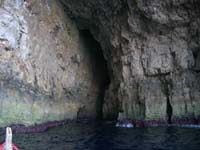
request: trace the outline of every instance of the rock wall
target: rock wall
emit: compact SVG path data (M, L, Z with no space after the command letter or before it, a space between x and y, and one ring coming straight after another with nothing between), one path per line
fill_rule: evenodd
M97 111L100 81L95 77L97 76L93 70L92 61L89 56L89 52L88 47L85 43L83 38L79 34L79 32L76 26L64 13L62 5L57 1L44 0L40 1L36 0L1 0L0 3L0 126L3 126L13 124L22 124L29 125L51 121L67 119L88 118L94 119L97 115Z
M91 32L100 43L103 48L105 58L107 59L111 76L111 84L105 95L103 109L105 118L133 119L142 120L164 120L169 122L184 118L197 119L200 117L200 76L199 72L200 46L200 2L197 0L167 0L163 1L159 0L103 0L98 1L90 0L86 2L83 0L76 1L68 0L61 0L65 7L65 11L77 24L80 29L85 28L89 29Z
M96 118L99 112L103 111L103 115L105 119L161 120L170 123L182 118L196 119L200 118L200 8L200 2L197 0L117 0L81 0L77 1L71 0L23 0L0 0L0 114L0 126L11 124L21 124L30 125L36 123L42 123L48 121L83 118ZM95 47L88 46L89 42L85 42L85 36L80 34L79 31L89 31L99 43L107 62L108 72L110 79L109 87L104 94L105 87L102 86L104 76L100 79L100 74L106 69L100 71L98 67L94 66L94 60L96 59L91 57L91 50ZM99 98L100 95L104 95L103 107ZM91 44L95 41L91 39Z

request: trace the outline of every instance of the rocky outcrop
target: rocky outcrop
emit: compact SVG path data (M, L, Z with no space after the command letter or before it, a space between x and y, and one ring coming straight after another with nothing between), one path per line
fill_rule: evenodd
M65 15L61 5L57 1L19 0L2 0L0 4L0 125L19 124L31 125L35 123L40 123L58 120L84 118L96 118L97 114L100 81L94 71L93 62L90 56L87 43L85 43L83 38L80 34L75 24Z
M200 118L200 31L200 4L198 0L126 0L81 0L77 1L69 0L46 0L42 1L32 0L0 0L0 7L0 89L0 125L17 124L31 125L31 124L57 120L83 118L95 118L103 113L104 119L132 119L141 121L161 120L165 122L172 123L185 118L196 120ZM99 59L101 47L106 63L103 62L103 58ZM97 67L101 60L103 65L101 67ZM98 49L95 55L93 49ZM105 88L109 83L109 89ZM95 39L91 39L91 34ZM104 72L108 72L105 76Z
M103 0L99 1L89 0L87 2L80 0L77 2L70 0L62 0L65 6L65 10L68 14L77 24L80 29L83 28L89 29L94 36L102 44L104 54L108 62L112 81L109 88L106 93L104 101L104 105L103 109L105 118L116 118L119 112L119 119L155 120L163 119L170 123L178 119L185 118L200 118L200 80L199 71L200 35L199 24L200 26L200 4L198 0L167 0L163 1L155 0L128 0L124 1L118 0Z

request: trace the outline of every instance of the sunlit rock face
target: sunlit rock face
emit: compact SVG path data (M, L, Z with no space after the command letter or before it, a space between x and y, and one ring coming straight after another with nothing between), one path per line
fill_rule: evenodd
M186 118L196 119L200 117L200 69L199 65L200 55L200 4L198 0L128 0L124 1L118 0L101 0L97 1L91 0L81 0L77 1L71 0L61 0L65 7L65 11L77 24L79 28L88 28L94 36L101 44L111 72L111 84L105 95L103 109L105 118L133 119L146 120L162 119L170 122L177 119Z
M0 3L0 126L3 126L11 124L21 124L30 125L36 123L42 123L47 121L51 121L67 119L88 118L96 119L98 102L97 101L99 94L99 88L100 84L93 70L92 61L90 58L88 47L85 43L76 26L64 13L62 5L55 0L52 1L48 0L1 0Z

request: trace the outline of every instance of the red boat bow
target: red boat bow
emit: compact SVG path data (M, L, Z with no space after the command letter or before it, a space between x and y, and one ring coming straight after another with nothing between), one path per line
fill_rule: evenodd
M20 150L16 145L12 144L12 146L13 150ZM0 150L4 150L3 147L4 149L5 143L4 143L0 145Z

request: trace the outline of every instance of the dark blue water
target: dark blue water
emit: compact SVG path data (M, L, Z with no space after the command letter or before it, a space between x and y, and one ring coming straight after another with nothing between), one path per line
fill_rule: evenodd
M114 127L114 125L110 124L106 124L76 123L72 123L64 126L52 129L44 133L28 134L18 134L14 135L13 139L15 144L23 150L200 150L200 129L184 128L169 127L169 128L160 127L144 128L132 128L134 129L118 128ZM0 137L0 140L3 141L4 137Z

